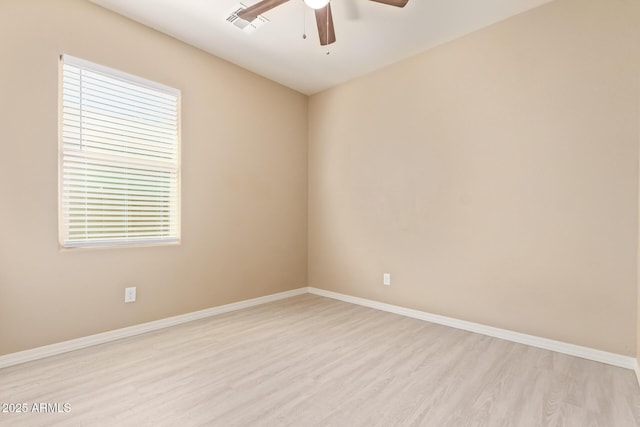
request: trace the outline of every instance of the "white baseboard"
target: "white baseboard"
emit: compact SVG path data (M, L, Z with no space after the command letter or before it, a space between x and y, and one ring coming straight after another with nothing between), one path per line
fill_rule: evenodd
M0 356L0 368L6 367L23 363L108 342L192 321L212 316L255 306L307 293L308 289L304 287L298 289L246 300L167 318L80 338Z
M634 370L640 385L640 368L635 358L544 338L511 331L389 304L311 287L304 287L298 289L242 301L119 329L63 342L0 356L0 368L7 367L92 346L117 340L220 314L255 306L307 293L313 294L418 319L455 328L532 346L628 369Z
M640 382L640 372L635 358L572 344L520 333L484 325L448 317L361 298L316 288L308 287L309 293L380 310L464 330L489 336L553 351L615 366L635 370Z

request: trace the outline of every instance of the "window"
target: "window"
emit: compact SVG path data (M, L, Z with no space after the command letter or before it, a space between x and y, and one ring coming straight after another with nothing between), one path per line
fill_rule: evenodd
M174 243L179 241L179 115L180 91L64 54L61 58L61 87L59 165L59 238L62 247L105 246L153 243Z

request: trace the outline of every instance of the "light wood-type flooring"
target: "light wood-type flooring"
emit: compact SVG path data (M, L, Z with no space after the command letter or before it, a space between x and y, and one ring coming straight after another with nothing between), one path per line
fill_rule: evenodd
M303 295L0 370L0 402L25 403L69 403L70 413L0 414L1 426L286 426L497 426L631 427L640 425L640 391L632 371L311 295Z

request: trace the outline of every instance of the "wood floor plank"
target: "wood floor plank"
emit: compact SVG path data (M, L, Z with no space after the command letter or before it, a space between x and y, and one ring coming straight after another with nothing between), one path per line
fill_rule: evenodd
M189 323L0 370L0 403L69 403L72 409L67 413L0 413L0 426L309 426L558 427L632 427L640 425L640 391L632 371L311 295L305 295Z

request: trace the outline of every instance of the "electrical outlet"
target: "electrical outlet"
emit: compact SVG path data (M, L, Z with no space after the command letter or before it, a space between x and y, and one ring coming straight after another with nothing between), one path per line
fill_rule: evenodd
M391 278L390 273L384 273L383 276L383 284L386 286L390 286L391 284Z
M129 287L125 288L125 303L134 302L136 301L136 287Z

